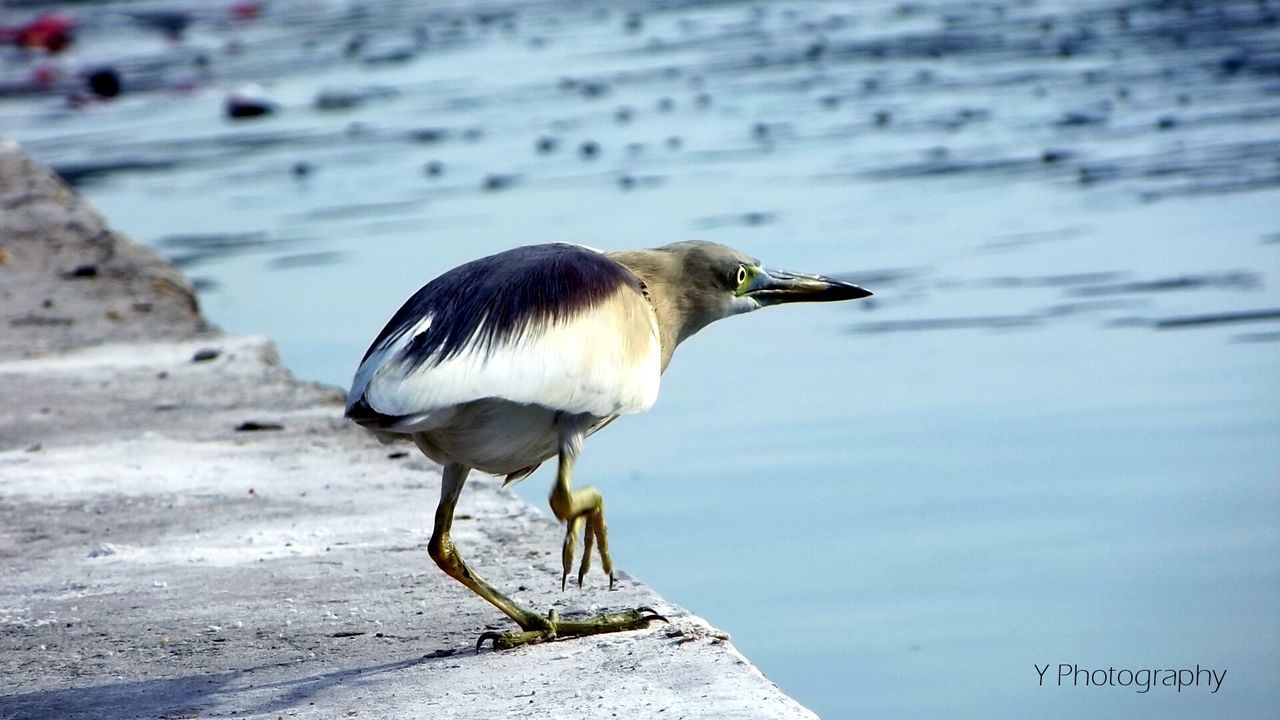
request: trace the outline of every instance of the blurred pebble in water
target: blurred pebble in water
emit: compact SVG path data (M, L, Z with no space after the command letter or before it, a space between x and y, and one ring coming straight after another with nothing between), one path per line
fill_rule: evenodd
M448 137L448 130L441 128L418 128L410 132L410 139L417 143L428 144L432 144L440 142L444 140Z
M363 95L356 91L345 89L331 89L323 89L316 95L313 105L316 109L327 111L351 109L362 103Z
M1074 111L1070 111L1063 114L1055 124L1061 127L1075 127L1091 125L1103 124L1107 122L1107 115L1100 113L1090 113Z
M559 147L559 142L556 138L548 136L543 136L538 139L535 146L538 153L543 154L549 154L555 151Z
M417 57L417 52L415 48L411 47L402 47L375 54L367 55L362 58L362 62L368 65L393 65L407 63Z
M594 159L600 154L601 148L597 142L588 140L580 144L579 149L579 154L585 159Z
M251 118L273 114L277 109L277 105L267 98L261 86L254 84L246 84L229 93L225 102L225 111L228 117L236 119Z
M153 10L136 11L129 14L132 20L143 27L161 32L169 39L176 42L182 39L192 19L189 13L178 10L157 9Z
M485 177L483 184L483 189L487 191L497 191L507 189L513 186L519 178L515 175L507 174L491 174Z
M443 163L437 160L433 160L428 162L423 166L423 170L426 175L430 177L438 177L442 175L444 171L444 167Z
M358 33L349 37L344 47L343 53L346 58L352 59L358 56L362 51L367 41L367 36L363 33Z
M578 84L578 88L580 93L583 97L591 99L603 97L610 92L610 88L608 84L600 81L584 81Z

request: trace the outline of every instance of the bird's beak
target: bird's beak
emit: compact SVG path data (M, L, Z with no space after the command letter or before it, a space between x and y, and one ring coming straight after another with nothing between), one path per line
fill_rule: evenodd
M870 297L873 293L859 286L823 276L774 270L764 270L756 276L748 290L744 294L758 301L761 306L795 302L825 302L851 300Z

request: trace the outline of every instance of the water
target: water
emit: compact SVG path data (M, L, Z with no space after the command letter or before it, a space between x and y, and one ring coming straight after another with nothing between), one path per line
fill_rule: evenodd
M151 3L86 5L77 60L58 60L63 69L109 61L124 71L126 93L114 102L66 110L62 93L18 93L34 61L6 58L0 112L4 133L72 176L114 227L163 250L200 282L205 313L230 332L270 334L297 375L345 386L368 342L405 297L448 267L517 244L565 240L613 250L699 237L732 244L775 266L847 276L878 292L872 303L773 309L715 324L678 350L654 410L619 422L589 441L576 476L605 490L617 564L718 625L782 688L826 717L1265 716L1277 705L1280 477L1280 329L1273 318L1226 322L1233 314L1280 309L1280 55L1274 2L1157 3L724 3L474 6L281 2L246 24L204 5L181 43L172 43L124 16ZM1090 668L1226 668L1221 691L1056 686L1059 662ZM224 93L252 79L282 110L255 122L222 119ZM330 87L366 94L357 108L316 110L313 98ZM548 469L517 486L528 500L544 506ZM1040 688L1034 664L1054 666Z

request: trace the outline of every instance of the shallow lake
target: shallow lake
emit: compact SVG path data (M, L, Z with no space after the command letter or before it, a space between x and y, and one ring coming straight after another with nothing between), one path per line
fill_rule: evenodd
M618 422L588 442L575 477L605 491L615 560L621 568L724 629L769 678L824 717L1263 717L1280 703L1280 296L1280 10L1271 2L705 3L372 4L273 2L258 19L234 21L225 7L194 4L182 39L166 38L142 2L75 5L81 32L72 54L49 61L5 51L0 128L74 182L118 230L161 249L198 281L205 313L228 332L269 334L296 375L345 387L366 346L406 296L448 267L516 245L561 240L615 250L696 238L732 244L776 267L840 275L877 292L867 303L777 308L713 325L678 350L653 411ZM1060 663L1091 669L1212 668L1229 672L1220 690L1058 685ZM85 71L105 63L119 72L125 91L112 101L67 106ZM224 98L245 82L257 82L277 111L248 121L224 118ZM516 490L543 508L551 471L545 467ZM61 75L52 89L29 86L41 62ZM598 574L583 592L608 603ZM424 525L436 498L423 496ZM1042 686L1035 666L1053 665Z

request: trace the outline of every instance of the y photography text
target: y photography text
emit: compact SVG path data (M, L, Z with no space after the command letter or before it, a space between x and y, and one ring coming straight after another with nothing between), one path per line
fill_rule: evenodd
M1092 669L1069 663L1059 663L1057 667L1056 684L1060 687L1131 687L1141 694L1159 688L1175 688L1180 693L1185 688L1207 688L1211 694L1219 691L1227 673L1225 669L1220 672L1210 668L1201 668L1198 663L1195 668L1167 669L1143 668L1139 669L1117 668L1112 667ZM1054 684L1055 677L1047 674L1052 665L1047 663L1043 666L1033 664L1039 677L1039 685Z

